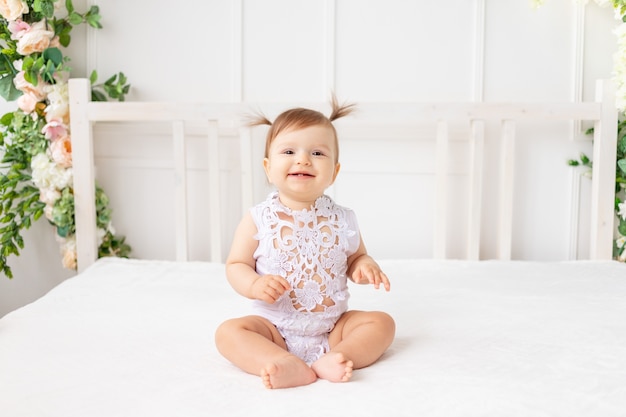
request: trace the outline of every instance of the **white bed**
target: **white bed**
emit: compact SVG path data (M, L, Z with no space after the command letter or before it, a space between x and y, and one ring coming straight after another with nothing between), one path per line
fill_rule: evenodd
M366 287L354 287L351 307L389 310L397 321L397 337L379 363L357 372L349 384L334 384L321 381L301 388L266 391L258 377L247 375L225 361L213 345L213 330L225 318L247 312L246 304L227 286L221 264L196 262L188 263L102 259L79 276L66 281L42 299L0 320L0 409L3 416L111 417L116 416L342 416L564 416L604 417L623 416L626 411L626 278L623 265L606 261L584 261L557 263L482 261L382 261L382 265L393 280L393 291L379 294Z
M307 386L283 390L266 390L258 378L244 373L223 359L214 348L213 331L223 319L247 313L249 305L228 286L224 276L222 238L217 231L211 241L211 261L188 261L187 230L180 231L176 260L101 259L95 262L95 238L89 232L92 216L89 197L94 178L90 123L105 120L148 120L181 110L180 105L138 103L81 105L82 79L72 85L72 132L76 170L83 170L76 184L80 272L34 303L10 313L0 320L0 415L9 417L140 416L378 416L560 416L609 417L626 415L626 266L610 259L612 229L611 141L616 137L607 126L615 126L615 112L607 102L495 106L498 110L527 117L596 120L593 196L589 260L549 262L510 260L506 214L501 219L501 260L478 260L479 235L468 229L467 260L446 259L445 223L434 221L433 259L379 260L393 283L389 294L366 286L352 286L351 308L379 309L391 312L397 323L396 340L377 364L356 372L351 382L337 385L322 380ZM442 114L470 117L485 115L489 106L458 104L430 106L435 121ZM241 207L249 203L246 131L241 130ZM211 224L219 231L223 215L218 204L211 212ZM236 105L201 108L222 115L232 113ZM438 149L446 149L445 125L438 123ZM184 203L177 215L179 223L186 224ZM436 203L445 209L446 199L443 193ZM469 218L479 207L469 204ZM447 185L443 175L438 185Z

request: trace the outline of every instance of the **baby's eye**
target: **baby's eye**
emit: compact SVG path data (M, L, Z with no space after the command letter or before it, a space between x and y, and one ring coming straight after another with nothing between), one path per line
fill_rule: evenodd
M287 149L289 150L285 150L284 149L283 154L289 155L293 155L295 153L293 152L295 151L291 150Z
M324 156L324 153L321 151L314 151L313 150L312 155L317 156Z

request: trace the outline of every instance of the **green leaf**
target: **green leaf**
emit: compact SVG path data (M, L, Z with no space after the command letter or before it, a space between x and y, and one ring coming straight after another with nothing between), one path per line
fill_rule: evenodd
M621 159L617 161L617 165L621 171L625 174L626 174L626 159Z
M92 101L106 102L107 100L107 98L105 94L96 90L92 90Z
M14 112L10 112L3 115L0 119L0 123L5 126L7 126L11 125L11 124L14 119Z
M48 48L43 51L43 56L44 60L51 62L56 66L58 66L62 64L63 60L63 55L59 48L54 47L52 48Z
M93 70L90 75L90 84L93 85L97 81L98 75L96 70Z
M56 0L35 0L33 7L34 10L44 15L45 17L50 18L54 15L54 1Z
M85 19L88 24L92 27L99 29L103 28L100 22L101 17L99 13L99 8L97 5L93 5L90 9L85 15Z
M582 153L581 152L580 159L584 165L588 165L590 161L589 157L586 154Z
M86 21L90 26L94 28L99 29L103 28L102 24L100 22L100 16L98 15L94 16L86 16Z
M13 277L12 271L10 267L7 265L5 260L3 256L2 263L2 271L5 276L10 279L14 278Z
M72 0L66 0L65 3L65 7L67 11L67 12L71 14L74 10L74 6L73 5Z
M113 85L115 83L118 76L117 73L106 80L104 84L108 86L109 85Z
M64 238L68 236L69 228L68 226L63 226L65 227L57 227L57 233L59 236Z
M69 23L72 25L78 25L82 23L83 23L84 19L83 16L75 12L72 12L68 17Z
M13 84L14 75L7 75L0 78L0 95L8 102L16 100L20 97L23 93L15 87L14 82Z

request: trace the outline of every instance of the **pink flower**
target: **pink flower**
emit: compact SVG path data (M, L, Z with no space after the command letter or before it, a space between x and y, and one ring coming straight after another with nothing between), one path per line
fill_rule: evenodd
M25 94L30 94L39 101L45 100L46 96L45 89L46 85L40 77L36 86L25 80L24 71L20 71L15 77L13 81L16 88L21 91Z
M50 42L54 35L53 31L48 30L46 21L44 20L38 22L31 26L30 30L29 30L23 34L17 44L17 52L22 55L26 56L36 52L42 52L50 46Z
M69 135L65 135L51 142L49 147L50 159L60 166L64 168L68 168L72 166L72 154L71 141Z
M8 23L8 28L11 33L11 39L15 40L19 40L30 28L29 24L21 20L15 20L17 21L12 21Z
M39 100L35 97L29 93L26 93L19 97L17 101L18 108L24 112L24 113L29 114L34 111Z
M68 130L67 125L64 124L63 121L57 118L53 118L43 127L42 131L47 139L51 140L55 140L67 134Z

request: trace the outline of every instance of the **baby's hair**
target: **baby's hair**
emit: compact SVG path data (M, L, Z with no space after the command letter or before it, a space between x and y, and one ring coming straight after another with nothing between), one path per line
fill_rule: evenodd
M334 135L337 159L338 159L339 150L336 130L332 122L338 119L346 116L352 113L355 109L355 103L345 104L340 104L334 94L331 95L331 111L330 116L326 117L323 113L315 110L304 108L295 108L284 111L277 117L273 123L262 113L257 113L251 116L248 123L249 126L269 125L270 127L266 137L265 158L269 157L269 152L270 146L274 139L282 132L294 129L303 129L312 126L319 125L329 127L332 131Z

